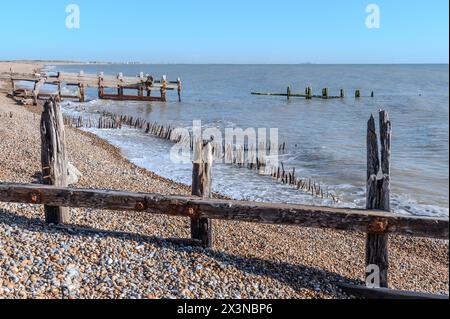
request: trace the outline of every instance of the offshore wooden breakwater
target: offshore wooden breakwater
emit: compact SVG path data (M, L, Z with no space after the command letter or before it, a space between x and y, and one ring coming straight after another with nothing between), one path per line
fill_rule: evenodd
M96 88L98 92L98 99L115 100L154 101L167 102L167 91L176 91L178 95L178 101L181 101L181 92L182 88L181 79L177 77L176 81L169 81L164 74L159 81L155 79L151 75L142 73L134 77L124 76L121 72L117 76L105 75L102 72L97 75L90 74L86 74L82 71L75 73L59 72L55 74L47 73L36 73L32 74L14 73L12 70L9 72L0 73L0 81L12 97L20 98L23 104L32 104L37 105L38 100L43 99L48 99L52 97L59 101L66 99L82 102L86 102L86 88ZM29 89L19 88L17 84L25 82L32 83L32 88ZM54 87L54 91L50 93L43 93L43 85ZM76 89L76 93L68 93L63 91L63 87ZM155 92L159 92L159 95L151 95ZM126 93L133 90L135 94ZM117 92L110 92L112 90Z
M367 125L367 193L366 209L356 209L300 205L292 205L218 199L211 198L212 165L213 151L212 141L200 141L196 143L192 173L192 196L179 196L121 191L69 188L67 182L67 159L63 119L59 105L53 101L45 104L41 119L41 159L43 184L26 184L0 183L0 201L5 202L44 205L46 223L65 226L71 222L71 208L85 208L105 210L145 212L151 214L174 216L189 218L191 222L191 240L186 243L190 245L198 244L206 248L214 247L213 220L224 220L265 224L338 230L348 232L361 232L366 234L365 267L360 271L365 273L367 282L373 283L374 277L379 277L380 287L368 288L364 286L345 285L335 284L355 295L383 298L449 298L444 296L398 291L388 289L389 260L389 236L396 235L430 238L445 240L449 239L449 218L398 215L390 212L390 184L391 140L392 126L386 111L380 111L380 135L376 132L375 119L371 117ZM367 269L380 269L375 274Z
M251 92L252 95L267 96L280 96L285 97L289 100L292 97L298 97L308 99L306 100L313 99L344 99L346 96L345 90L341 88L339 91L339 95L329 95L329 88L323 88L321 94L317 95L318 94L313 94L313 88L310 86L306 87L305 93L296 93L292 92L291 88L289 85L285 93L255 92ZM361 90L357 89L354 93L354 97L356 98L369 97L374 98L374 91L371 91L370 96L362 96Z
M286 152L288 146L286 142L268 145L261 143L254 145L236 143L232 144L226 144L224 140L220 141L211 140L213 155L216 159L226 164L232 165L238 168L246 168L256 172L261 175L269 176L282 184L317 198L329 200L331 203L336 204L340 202L339 196L322 185L322 183L311 178L299 176L295 168L286 168L283 162L272 164L267 158L266 152L277 150L278 154L282 154ZM163 125L156 122L150 123L146 120L142 118L104 112L96 119L79 117L64 117L64 124L69 127L78 128L119 129L125 126L140 130L154 137L166 140L173 143L187 146L193 154L196 142L192 133L182 133L175 127Z

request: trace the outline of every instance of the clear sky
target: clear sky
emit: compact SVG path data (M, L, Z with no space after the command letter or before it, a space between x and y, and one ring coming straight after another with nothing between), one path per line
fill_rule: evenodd
M53 59L120 62L133 61L156 63L386 63L448 63L449 45L449 13L448 0L277 0L170 0L166 1L140 0L117 1L113 0L33 0L23 1L3 0L0 6L0 59ZM73 3L80 7L80 29L70 29L66 28L66 6ZM377 4L380 9L380 29L366 28L366 6L371 3Z

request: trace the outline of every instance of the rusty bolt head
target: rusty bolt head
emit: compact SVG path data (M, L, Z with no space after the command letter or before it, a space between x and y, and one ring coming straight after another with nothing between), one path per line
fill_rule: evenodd
M196 214L194 209L193 207L189 207L187 210L187 215L190 217L195 217Z
M369 233L379 234L384 233L386 232L388 225L388 221L385 219L377 219L370 223L368 231L369 231Z
M136 210L141 211L145 210L145 204L143 202L140 202L136 203L136 207L135 205Z
M30 200L32 204L36 204L40 202L40 195L37 193L31 193L30 198Z

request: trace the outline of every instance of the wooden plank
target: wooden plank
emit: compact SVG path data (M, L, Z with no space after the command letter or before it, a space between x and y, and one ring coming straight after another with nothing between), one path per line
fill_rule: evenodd
M161 97L149 96L126 95L125 95L105 94L103 94L101 98L103 99L112 100L116 100L123 101L127 100L134 101L161 101Z
M213 159L212 146L210 141L206 142L201 141L197 141L194 151L193 171L192 182L192 195L207 199L211 197L212 169ZM191 238L194 239L200 240L205 248L210 248L213 246L212 225L212 221L207 218L191 218Z
M373 210L366 210L298 205L262 203L216 199L205 199L182 196L170 196L148 193L139 193L105 190L89 190L55 187L41 185L0 183L0 201L5 202L41 204L79 208L87 208L113 210L147 211L156 214L191 217L200 217L225 220L232 220L268 224L289 225L316 228L326 228L350 231L367 232L380 222L385 225L384 232L389 233L449 240L449 218L437 218L418 216L408 216Z
M436 300L448 300L450 296L417 292L396 290L384 288L370 288L363 286L351 285L347 284L337 283L336 285L344 292L350 295L358 298L369 299L412 299L429 300L427 299Z
M65 95L63 94L62 93L61 98L72 99L79 99L79 96L77 95Z
M67 160L65 150L65 138L63 117L59 106L53 99L44 103L44 109L41 118L41 158L43 182L47 185L53 185L59 187L67 187ZM46 222L55 224L66 223L70 221L69 209L58 205L47 205L45 208Z
M56 78L52 77L51 80L46 80L45 83L56 85L59 83L65 83L66 86L77 86L82 83L87 88L98 88L98 77L95 75L86 75L81 77L77 74L67 75L69 74L61 72L60 77ZM124 77L122 82L116 78L111 76L106 76L103 81L103 86L106 88L116 88L120 84L129 87L136 87L142 84L142 81L138 78ZM0 76L0 80L32 82L36 82L46 78L32 75L14 76L11 79L11 76L8 72L8 75ZM166 83L166 90L178 90L178 82L172 81ZM152 84L152 88L159 89L165 85L161 81L157 81Z

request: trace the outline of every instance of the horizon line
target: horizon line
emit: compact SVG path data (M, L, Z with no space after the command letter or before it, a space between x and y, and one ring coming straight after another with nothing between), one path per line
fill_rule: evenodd
M0 62L13 62L17 63L21 62L25 62L55 63L80 64L84 65L89 64L93 65L97 64L102 65L107 64L130 65L448 65L450 62L403 62L367 63L325 63L309 62L287 63L243 63L221 62L208 63L186 62L155 62L133 61L94 61L72 60L56 60L34 59L12 59L4 60L0 59Z

